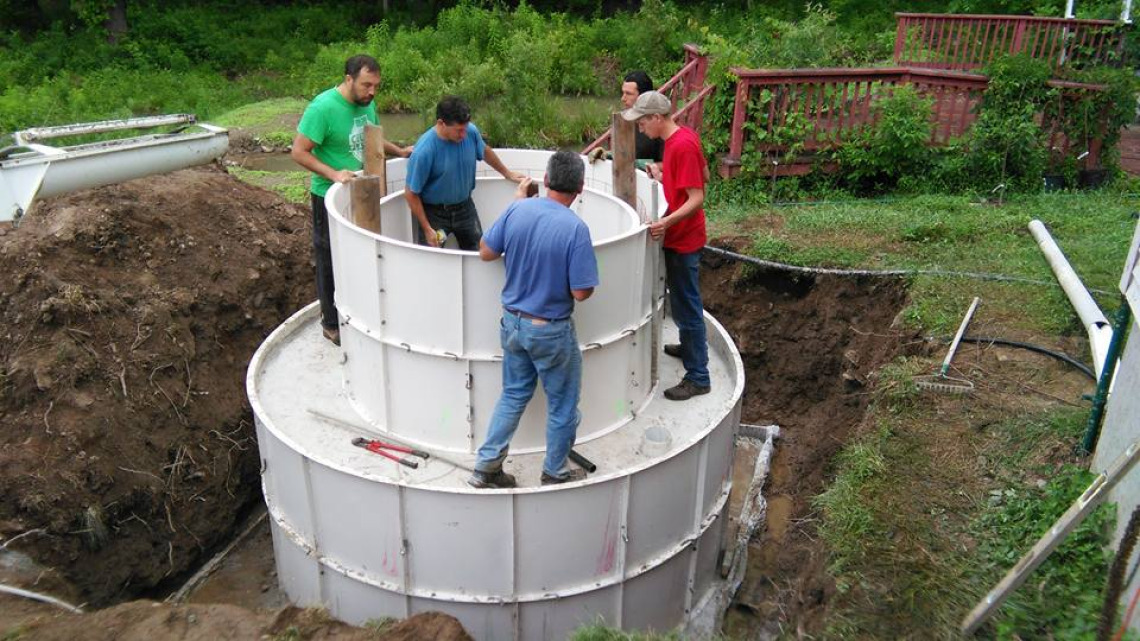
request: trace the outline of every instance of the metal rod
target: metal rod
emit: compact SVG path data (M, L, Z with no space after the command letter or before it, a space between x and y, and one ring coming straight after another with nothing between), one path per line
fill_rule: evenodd
M196 118L195 114L174 114L168 115L126 119L112 120L47 127L31 128L14 133L14 139L20 144L53 138L100 133L128 129L138 129L180 124L196 124Z
M358 433L364 435L377 435L371 432L367 429L339 418L328 415L316 410L309 408L307 411L312 415L318 418ZM423 450L433 458L440 461L451 465L459 469L471 472L475 471L473 467L458 462L440 455L432 450ZM388 433L383 433L382 437L397 443L410 447L419 447L414 444Z
M1004 603L1011 593L1024 583L1030 574L1045 561L1052 552L1084 519L1094 509L1107 498L1109 492L1132 468L1140 457L1140 442L1132 444L1106 471L1098 476L1085 491L1001 580L975 607L961 622L960 631L967 636L973 635Z
M1107 350L1106 361L1100 369L1097 387L1089 417L1085 434L1080 448L1084 454L1091 453L1095 447L1099 437L1104 411L1115 372L1119 354L1123 347L1124 337L1132 321L1130 304L1122 295L1120 305L1115 318L1116 324Z

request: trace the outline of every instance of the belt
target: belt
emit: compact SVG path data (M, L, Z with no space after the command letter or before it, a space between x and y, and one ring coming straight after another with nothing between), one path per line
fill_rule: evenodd
M425 206L440 211L449 212L458 211L466 208L470 200L470 199L458 203L450 204L445 204L425 203Z
M553 322L566 319L553 319L536 316L522 311L504 307L504 309L507 313L526 319L547 322Z

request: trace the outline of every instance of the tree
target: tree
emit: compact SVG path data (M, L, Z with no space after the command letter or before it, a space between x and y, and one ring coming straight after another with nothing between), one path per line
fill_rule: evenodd
M120 39L128 33L129 27L127 19L127 0L71 0L71 10L86 24L91 27L100 26L107 30L108 40L112 45L118 43Z

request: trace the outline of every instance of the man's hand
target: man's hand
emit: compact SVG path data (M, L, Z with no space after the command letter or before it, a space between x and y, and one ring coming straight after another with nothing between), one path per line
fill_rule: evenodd
M407 158L411 156L414 150L414 145L409 145L401 149L401 157Z
M514 198L517 200L529 197L529 190L531 185L534 184L532 179L528 177L524 177L522 181L519 182L515 191Z
M661 181L662 176L661 164L655 162L647 165L646 170L649 176L655 180Z
M649 225L649 231L652 238L659 241L663 239L665 235L668 226L664 219L654 222Z
M440 241L436 230L430 227L423 228L423 231L427 245L434 248L440 247Z
M351 182L355 177L355 173L349 170L339 170L334 172L331 178L333 182L344 184Z
M509 171L506 177L512 181L520 184L525 181L530 179L527 175L519 172Z
M598 161L607 159L608 155L606 150L601 147L597 147L589 152L586 157L591 164Z

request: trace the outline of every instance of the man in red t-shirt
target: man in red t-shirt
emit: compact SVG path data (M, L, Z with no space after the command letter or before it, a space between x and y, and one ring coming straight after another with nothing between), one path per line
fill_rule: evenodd
M673 319L679 330L680 344L665 345L665 354L681 358L686 372L681 383L664 391L669 400L687 400L696 395L707 394L711 388L708 366L708 348L699 283L700 252L706 242L705 216L702 207L704 201L707 164L697 134L689 128L677 125L672 118L672 103L666 96L656 91L641 93L632 107L621 113L627 121L637 121L639 130L651 138L664 140L663 160L660 166L650 165L650 173L661 180L667 204L666 214L648 227L652 238L663 242L667 280Z

